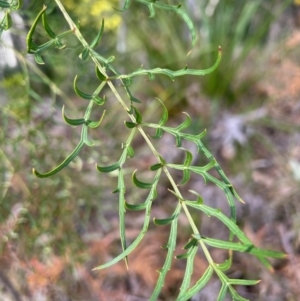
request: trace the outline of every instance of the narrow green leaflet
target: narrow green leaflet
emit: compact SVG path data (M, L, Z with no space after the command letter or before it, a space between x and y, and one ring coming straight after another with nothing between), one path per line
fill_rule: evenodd
M154 218L153 221L156 225L167 225L171 224L174 220L178 218L178 216L174 215L173 215L169 218L160 219Z
M0 1L0 8L10 8L11 6L11 4L5 1Z
M47 21L47 19L45 11L44 12L42 15L42 23L45 30L49 36L50 37L53 39L57 38L56 37L55 33L52 30L49 25Z
M144 223L141 231L139 234L130 246L128 246L126 250L110 261L93 269L94 270L98 270L106 268L113 265L123 259L131 253L138 245L142 240L146 233L151 219L150 217L152 202L157 196L157 185L159 181L161 173L161 170L158 170L155 177L153 185L145 202L147 204L146 207Z
M261 261L263 265L269 269L271 268L270 263L264 257L281 258L285 258L286 256L283 252L270 251L256 248L252 243L233 221L231 220L219 210L207 206L202 204L198 204L194 202L189 201L185 201L186 205L187 205L200 210L209 216L213 216L217 218L225 224L233 234L237 236L238 238L246 248L243 252L246 252L246 250L250 253L255 253L254 255ZM239 248L236 245L235 248ZM230 243L228 241L228 246Z
M85 126L83 126L82 130L81 139L77 146L76 147L70 155L59 165L50 171L45 173L40 173L35 169L33 169L33 173L38 177L40 178L44 178L49 177L55 174L61 170L69 164L79 153L85 144L86 144L84 140L85 134L86 130L87 132L87 127Z
M221 288L219 292L217 301L224 301L225 297L226 297L227 291L228 288L226 283L222 282L222 284Z
M67 117L64 113L64 105L62 108L62 115L66 123L67 123L73 126L77 126L81 125L85 123L85 119L84 118L76 119L71 119Z
M196 284L185 292L182 296L178 297L177 301L184 301L188 300L192 297L204 287L208 282L211 278L213 274L214 269L213 271L212 265L211 267L210 265L202 276L196 283Z
M180 288L180 292L178 296L178 300L179 299L185 295L190 286L191 279L192 273L193 275L194 264L194 260L198 250L198 244L196 243L189 249L188 253L187 262L184 277ZM177 256L176 256L177 258L179 257Z
M77 74L74 79L74 82L73 87L76 94L80 97L87 100L92 100L98 105L102 105L105 103L105 99L98 96L98 95L102 89L105 84L106 83L103 83L97 88L93 94L89 94L82 91L78 88L77 83Z
M130 134L126 142L123 146L123 151L118 162L115 163L111 165L102 167L102 166L97 165L96 168L97 166L98 171L105 173L107 173L111 172L120 168L122 168L122 166L126 160L126 159L128 156L128 150L130 153L131 149L131 143L134 137L136 130L137 129L132 129Z
M136 174L136 169L133 173L132 178L134 184L138 187L144 189L150 189L153 185L153 183L151 183L143 182L137 179Z
M192 49L195 45L196 41L196 34L194 26L191 20L187 14L181 9L181 5L170 5L159 2L155 0L134 0L141 3L147 5L150 13L149 17L151 18L155 16L155 8L156 8L173 12L177 13L184 21L188 27L192 37ZM131 2L131 0L125 0L124 4L122 9L115 9L122 12L126 11L129 7Z
M11 27L12 23L12 19L10 14L9 11L6 11L5 14L3 21L3 26L1 23L1 28L2 26L4 30L8 30Z
M203 69L203 70L184 68L180 70L174 71L167 69L160 68L148 69L139 69L129 74L125 75L120 75L116 77L122 79L127 78L133 78L137 76L146 75L148 75L149 79L153 79L155 74L164 75L168 76L173 80L177 77L188 75L199 76L201 76L209 74L216 70L220 63L222 55L222 51L220 47L219 47L218 51L218 55L216 61L213 66L207 69Z
M118 176L118 183L119 203L119 226L121 243L123 252L127 249L126 243L125 224L125 211L126 213L125 204L125 194L126 188L125 190L124 176L122 168L120 168ZM128 266L128 261L127 256L123 259L125 259L126 266Z
M39 21L41 18L47 7L44 4L43 8L37 16L32 25L27 35L26 40L27 48L27 52L32 54L33 52L34 54L38 47L33 41L33 34Z
M171 228L169 237L167 245L167 254L165 262L163 266L159 271L159 277L156 284L155 288L149 300L152 301L156 301L164 284L165 278L167 274L170 269L176 245L177 232L178 216L181 210L181 204L179 203L173 214L175 217L171 224Z
M101 27L96 37L95 38L92 42L90 46L91 49L92 47L92 49L96 47L99 43L102 37L104 29L104 19L102 19L102 22Z
M178 132L179 132L186 128L190 126L191 122L191 118L188 113L184 112L182 113L185 114L187 117L185 121L175 128L173 129Z
M229 249L235 251L241 252L245 252L256 256L261 256L275 258L284 258L286 254L279 252L262 249L256 247L252 244L243 244L239 242L232 242L220 240L209 238L202 238L202 239L207 245L218 248L225 249Z
M220 264L216 264L217 268L222 271L223 271L223 272L228 270L231 267L232 263L232 250L229 250L229 258L222 263Z

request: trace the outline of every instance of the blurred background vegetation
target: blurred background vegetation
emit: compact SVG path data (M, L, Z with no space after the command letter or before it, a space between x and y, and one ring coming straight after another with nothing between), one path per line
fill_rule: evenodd
M131 87L133 95L142 101L141 108L145 119L150 120L159 107L155 97L162 99L170 111L170 122L176 125L182 118L182 111L188 112L193 118L191 132L198 133L207 128L208 134L204 141L217 158L247 204L239 208L239 224L256 245L286 251L291 256L285 262L274 262L276 274L270 275L249 257L235 256L232 272L243 278L262 278L261 284L242 293L251 300L298 300L300 276L300 226L299 189L300 173L300 61L299 56L300 34L300 12L299 1L259 0L246 1L232 0L188 0L182 3L194 22L198 38L196 46L188 57L191 45L189 32L182 20L176 15L160 11L150 20L145 6L133 1L128 11L120 13L113 9L121 6L120 1L66 0L63 4L78 23L87 41L91 42L105 18L105 30L103 38L97 49L103 57L116 56L114 64L121 72L130 73L142 65L146 68L160 67L175 70L185 67L204 69L212 65L216 58L218 45L223 48L223 58L218 70L205 77L182 77L173 82L167 77L159 76L153 81L143 78L135 79ZM45 172L58 164L72 151L79 139L79 132L63 123L60 110L65 104L67 116L82 117L86 103L75 95L72 87L75 74L79 77L81 90L92 91L97 85L93 64L81 61L78 56L83 50L74 37L66 37L67 48L63 50L50 50L43 54L46 65L37 65L31 56L26 53L25 38L30 25L41 8L41 1L24 1L24 8L13 16L13 28L2 36L0 43L0 145L0 214L1 252L0 265L4 292L13 299L13 287L22 300L138 300L148 300L163 254L158 247L164 243L164 236L153 227L144 248L133 254L129 275L122 264L100 274L91 273L91 269L119 252L117 200L112 193L116 178L99 175L95 169L95 162L104 164L117 157L124 138L123 122L126 117L108 90L103 91L108 100L105 106L107 113L102 126L91 134L96 142L95 147L84 150L72 164L54 177L40 180L34 177L31 171L33 167ZM56 33L69 29L54 1L43 1L47 5L48 20ZM176 281L182 280L182 268L174 263L175 272L168 279L160 300L171 300L176 292ZM211 187L195 181L192 185L203 188L204 200L221 207L222 196ZM149 158L142 141L136 141L137 161L141 169L147 167ZM172 152L174 141L164 137L159 146L161 152L170 155L169 160L179 160ZM213 300L217 284L211 283L208 289L192 300ZM131 214L135 223L128 222L128 238L133 239L142 217ZM172 202L165 194L163 206L158 198L155 209L157 213L167 211ZM203 220L201 228L213 235L219 232L209 221ZM36 38L41 43L47 41L41 26ZM204 263L199 259L198 265L199 274L203 269ZM183 221L182 237L189 232ZM151 263L148 271L144 264L145 259ZM10 279L11 287L4 283L6 278ZM129 197L138 198L134 193L129 191ZM165 0L171 5L178 2Z

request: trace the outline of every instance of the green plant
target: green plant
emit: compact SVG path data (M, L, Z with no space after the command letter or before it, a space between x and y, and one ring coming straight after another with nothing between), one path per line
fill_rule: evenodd
M175 209L170 217L162 219L154 218L154 223L159 226L170 225L170 232L168 241L163 247L167 252L165 263L160 271L157 283L150 300L157 300L174 256L178 227L179 215L183 212L187 217L191 230L190 239L184 247L186 253L175 256L180 260L187 260L185 273L177 300L188 300L208 283L213 274L217 275L222 284L218 299L223 301L229 291L233 300L247 300L237 293L234 286L241 285L256 285L258 280L231 279L225 274L231 266L233 251L243 252L255 255L267 268L272 269L266 257L277 258L284 258L283 253L261 249L254 246L236 224L236 209L235 200L243 202L216 160L201 140L205 135L205 131L197 135L182 131L188 128L191 122L189 115L185 112L185 120L179 125L175 127L167 126L168 116L168 111L162 100L158 100L162 108L162 113L155 116L159 121L144 122L142 113L138 107L140 102L130 91L135 77L146 75L149 80L154 80L156 75L166 75L174 80L178 77L186 75L206 75L217 69L221 59L221 48L219 48L216 61L211 68L200 70L186 68L176 71L163 68L145 69L141 68L128 74L122 74L113 66L114 57L105 58L95 50L100 41L104 31L104 21L95 39L89 45L77 25L72 20L59 0L55 0L71 30L56 35L48 24L45 5L37 16L27 36L27 50L34 55L37 63L44 64L42 55L53 46L64 50L66 37L71 34L75 35L83 48L80 57L83 61L92 60L96 68L95 73L100 82L97 88L91 93L83 92L79 87L79 79L75 75L74 84L74 91L80 97L89 101L83 118L74 119L67 117L63 109L63 119L72 126L81 126L81 139L71 154L58 166L46 173L41 173L34 169L34 174L38 177L43 178L51 176L60 171L76 158L81 150L86 146L92 147L93 143L88 139L88 131L99 127L105 115L104 109L98 121L92 121L92 113L97 112L99 107L107 105L107 99L98 95L106 88L110 89L129 120L125 122L123 132L128 138L123 142L121 154L117 162L107 166L96 166L101 173L116 172L118 180L117 187L114 193L118 194L120 223L120 235L123 252L108 263L95 268L95 271L110 266L119 261L124 259L127 265L127 257L141 241L145 235L149 226L152 203L158 196L158 187L164 173L171 187L169 191L176 201ZM147 190L144 202L133 204L127 201L126 189L128 184L126 175L130 160L135 155L134 142L140 134L157 162L149 166L151 181L140 180L137 176L137 171L133 172L132 179L136 189ZM230 209L230 218L218 209L206 205L199 192L190 191L196 198L195 202L190 200L185 196L184 187L194 175L202 177L205 182L210 182L222 189L227 199ZM229 229L229 239L224 241L203 236L200 232L191 214L193 209L219 220ZM156 150L155 139L159 140L164 133L174 136L177 149L185 154L185 158L182 163L176 164L168 161ZM140 233L131 245L127 246L125 231L125 210L145 210L144 224ZM180 6L170 5L155 1L135 0L149 7L150 17L154 17L156 9L171 11L179 15L185 22L189 28L194 46L196 37L194 26L189 17ZM195 284L191 286L191 278L193 271L193 261L200 246L208 263L207 269L203 275ZM195 144L199 153L203 154L207 159L206 165L202 166L193 165L193 156L191 151L182 146L186 141ZM40 46L34 42L34 36L40 20L50 40ZM210 247L228 250L229 259L221 263L215 262L210 251ZM180 170L183 174L182 181L177 185L171 172ZM127 99L120 92L115 82L120 82ZM122 10L129 9L130 0L126 0ZM216 177L213 172L217 173Z
M1 21L0 24L0 38L1 36L3 31L8 30L12 25L12 19L10 13L13 11L19 10L20 9L22 5L22 1L20 0L4 1L1 0L0 3L0 8L4 9L4 16Z

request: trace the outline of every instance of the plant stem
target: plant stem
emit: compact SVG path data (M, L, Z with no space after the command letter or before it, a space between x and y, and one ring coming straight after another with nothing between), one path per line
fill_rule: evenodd
M209 252L206 246L201 239L200 233L186 205L183 200L183 198L174 180L166 166L163 166L162 168L179 199L192 229L194 234L200 238L198 241L202 248L206 258L211 266L215 266ZM134 115L129 113L130 108L126 104L116 89L114 85L107 75L104 67L100 63L93 53L90 51L89 55L93 61L100 71L107 79L106 81L111 90L130 118L135 124L136 120ZM85 40L80 31L76 25L70 17L62 4L59 0L54 0L57 4L62 12L72 31L74 32L78 39L85 48L90 48L89 44ZM157 159L159 163L163 163L159 154L150 140L144 130L141 126L137 125L137 128L154 155Z

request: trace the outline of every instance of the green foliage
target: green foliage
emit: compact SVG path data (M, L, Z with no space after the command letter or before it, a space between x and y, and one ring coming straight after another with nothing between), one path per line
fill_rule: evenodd
M199 6L199 12L202 22L201 26L203 35L202 42L206 49L202 57L211 62L213 61L213 49L218 45L222 45L224 52L222 64L217 70L208 77L204 79L202 84L204 92L214 99L220 99L225 100L228 104L236 102L241 94L249 87L259 79L261 75L257 70L249 69L252 66L247 65L249 75L241 79L241 74L245 72L245 67L247 61L254 51L260 52L260 48L267 41L269 32L271 25L288 5L292 2L291 0L277 1L265 1L261 0L245 1L241 1L221 0L212 5L211 1L203 1ZM260 59L259 55L253 58L256 62Z
M1 0L0 3L0 9L5 11L3 19L0 22L0 38L1 36L3 31L8 30L12 25L12 19L10 14L12 11L19 10L22 6L22 0L17 0L7 1Z
M70 164L85 146L93 147L94 143L88 137L90 132L100 127L106 110L102 108L108 101L104 96L100 96L106 88L110 89L129 120L124 123L123 133L127 138L122 145L122 150L117 162L110 162L108 166L96 166L98 171L102 173L109 173L113 172L117 174L116 188L113 192L118 195L119 207L119 226L122 252L110 261L95 268L94 270L102 270L124 259L127 265L127 257L138 245L144 237L150 224L151 207L155 200L159 201L158 187L164 173L170 184L169 194L173 197L175 205L172 214L166 218L154 218L153 222L158 226L170 226L169 238L163 247L167 251L165 261L159 272L158 279L150 300L157 300L165 281L166 276L171 267L172 261L175 256L179 260L186 260L186 269L177 300L188 300L206 285L214 274L218 277L222 285L219 293L218 300L224 300L229 292L233 300L246 300L234 289L238 285L256 285L260 280L230 279L226 273L231 267L233 251L254 255L266 268L273 269L267 258L285 258L285 253L270 251L255 247L236 224L236 201L243 202L225 174L217 161L201 140L205 135L205 131L196 135L184 131L191 125L191 119L188 113L184 113L186 118L182 123L175 127L167 126L169 113L162 100L158 100L162 107L162 113L155 116L160 121L151 123L143 121L143 114L138 108L140 101L134 97L131 91L131 86L135 78L146 75L149 80L154 80L156 75L167 75L173 82L177 77L188 75L197 76L209 74L216 70L220 63L221 57L221 47L215 49L217 58L211 67L201 70L186 68L174 71L166 68L139 69L125 74L119 71L114 64L114 55L106 58L95 50L96 46L100 43L104 30L104 20L98 32L90 45L85 39L80 30L59 0L55 0L69 26L70 30L57 34L52 30L46 16L46 7L44 6L34 21L27 36L27 49L29 53L34 54L37 64L45 64L41 54L46 55L45 51L55 47L62 50L66 47L62 39L71 34L76 35L81 48L80 59L85 62L92 62L95 66L95 76L98 80L98 87L92 92L88 93L81 90L77 74L73 82L74 91L78 96L88 101L83 118L68 118L62 108L62 115L65 122L72 126L81 127L81 136L78 144L66 159L48 172L42 173L33 168L34 173L37 177L44 178L49 177L57 173ZM132 181L137 191L143 190L147 192L144 201L137 204L132 204L126 200L127 176L126 165L135 154L133 141L141 136L158 162L149 167L151 180L141 180L136 169L132 175ZM224 192L230 208L229 218L219 209L208 206L197 191L189 191L196 196L196 200L192 201L183 196L185 192L184 185L188 183L192 175L202 177L205 182L210 182L218 187ZM229 238L225 241L203 236L200 232L190 213L191 209L221 221L228 228ZM155 17L155 10L164 10L178 14L187 26L191 34L192 43L194 47L196 37L193 23L180 5L175 6L152 0L134 0L148 7L151 17ZM185 152L185 157L181 165L170 162L159 153L153 141L161 139L165 132L173 136L179 152ZM141 231L132 243L127 247L125 226L126 210L139 211L144 211L144 222ZM190 226L190 239L184 247L186 253L176 255L177 233L180 228L179 217L182 213L186 215ZM191 278L193 274L194 260L200 247L208 263L208 267L202 277L191 287ZM194 165L192 151L182 147L185 141L195 144L199 153L204 155L207 159L205 165L201 166ZM215 262L210 253L210 247L228 250L228 259L221 263ZM37 28L41 25L50 40L38 46L34 41ZM182 179L178 186L175 182L172 171L182 171ZM102 109L101 118L95 121L91 117L93 112L98 111ZM121 11L129 10L130 0L126 0ZM116 83L120 83L125 93L121 94ZM155 129L154 135L149 134Z

